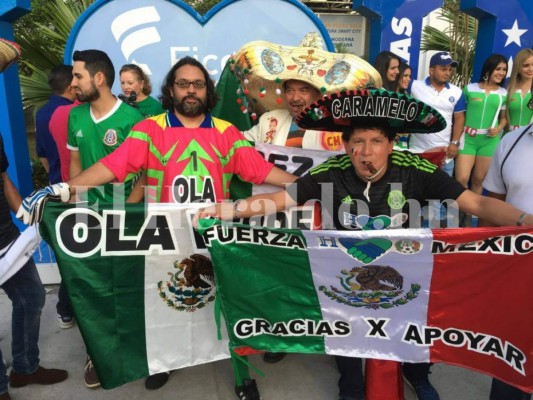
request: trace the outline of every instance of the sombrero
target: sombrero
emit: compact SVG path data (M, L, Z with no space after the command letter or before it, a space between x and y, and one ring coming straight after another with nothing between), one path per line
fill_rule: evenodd
M305 129L325 131L340 131L343 127L374 126L387 128L390 132L403 133L433 133L441 131L446 128L446 122L440 113L432 107L410 96L381 89L364 89L358 90L343 91L321 98L298 115L295 122L299 126Z
M368 62L352 54L334 53L323 50L322 40L316 31L306 35L298 47L280 45L264 41L255 41L245 44L230 60L233 72L240 81L243 92L249 101L250 107L254 109L258 106L260 111L279 109L285 109L284 100L281 95L284 81L291 80L300 80L309 83L325 95L345 90L352 90L370 87L381 87L382 83L380 75Z
M14 63L20 58L21 52L19 45L13 42L0 38L0 72L2 72L8 68L8 67Z

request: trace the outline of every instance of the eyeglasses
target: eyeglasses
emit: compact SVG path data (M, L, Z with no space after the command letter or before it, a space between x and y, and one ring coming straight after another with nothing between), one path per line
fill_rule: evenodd
M533 98L531 98L527 104L527 107L531 110L533 110Z
M180 80L173 83L178 86L178 87L183 89L187 89L192 85L197 89L201 89L205 88L207 84L205 81L199 80L191 81L183 79Z

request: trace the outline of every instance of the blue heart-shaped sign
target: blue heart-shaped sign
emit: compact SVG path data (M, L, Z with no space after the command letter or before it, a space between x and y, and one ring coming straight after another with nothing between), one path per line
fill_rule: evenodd
M325 27L311 11L296 0L227 0L220 3L203 16L195 12L192 8L182 1L154 0L149 1L143 0L101 0L92 5L80 18L73 29L68 41L65 53L65 63L72 63L72 54L75 50L98 49L105 51L110 57L117 72L123 64L132 63L141 65L151 77L155 95L157 94L165 76L172 65L181 58L187 56L195 57L205 65L213 79L217 80L229 56L244 44L254 40L265 40L275 43L294 46L298 44L305 34L312 31L318 32L323 38L328 50L334 50ZM117 78L113 89L114 93L121 93Z

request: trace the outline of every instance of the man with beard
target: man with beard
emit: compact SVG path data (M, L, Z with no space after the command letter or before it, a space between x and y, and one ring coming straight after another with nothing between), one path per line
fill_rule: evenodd
M127 138L118 149L66 183L53 185L36 192L24 200L16 216L28 223L39 222L42 216L43 206L48 199L66 201L81 187L101 185L115 180L124 181L129 174L144 170L147 177L147 201L168 203L219 202L229 198L229 184L233 175L239 175L243 180L257 184L267 183L279 186L292 182L297 178L266 161L259 152L252 147L239 130L229 123L211 116L211 112L217 101L214 86L205 67L192 57L185 57L173 66L167 75L162 90L162 105L167 112L144 120L136 124ZM237 382L235 390L239 399L260 400L255 380L251 380L246 365L231 354ZM157 389L166 383L169 374L165 372L148 377L145 386L150 389ZM182 190L184 182L191 190Z
M111 153L123 142L133 126L144 118L139 111L116 98L111 91L115 76L113 64L105 52L98 50L74 51L73 57L72 86L79 102L86 103L72 109L69 116L67 148L71 151L70 172L70 178L74 177L94 164L100 159ZM113 194L113 190L120 193L117 189L123 190L124 199L129 195L133 181L131 178L121 187L109 184L99 188L94 188L88 191L88 200L92 203L99 201L108 203L119 200Z
M113 152L124 140L134 124L143 119L139 111L116 98L110 90L115 78L115 73L113 65L107 54L99 50L74 51L73 58L73 65L71 85L79 101L85 103L72 109L69 115L67 148L71 151L70 170L70 177L75 177L94 164L101 158ZM87 198L90 203L110 203L125 200L130 194L132 187L133 179L129 179L125 184L120 186L109 184L88 190ZM91 359L87 357L84 375L85 385L90 388L95 388L99 386L100 382L93 367ZM140 201L142 193L141 187L136 201Z

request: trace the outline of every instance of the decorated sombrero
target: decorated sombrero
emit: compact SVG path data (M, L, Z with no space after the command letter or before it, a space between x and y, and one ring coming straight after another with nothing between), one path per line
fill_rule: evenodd
M346 127L369 126L383 127L392 132L403 133L433 133L441 131L446 128L446 122L440 113L432 107L410 96L380 89L364 89L360 90L341 91L322 98L304 110L296 119L296 124L305 129L325 131L339 131Z
M8 68L8 67L14 63L20 58L21 52L19 45L13 42L0 38L0 72L2 72Z
M241 89L249 101L249 107L254 110L263 111L284 108L283 82L289 80L300 80L309 83L325 95L338 92L342 90L352 90L370 87L381 87L382 83L380 75L368 62L352 54L334 53L323 50L322 38L315 32L306 35L298 47L280 45L264 41L254 41L246 44L239 50L235 54L230 61L234 73L241 83Z

